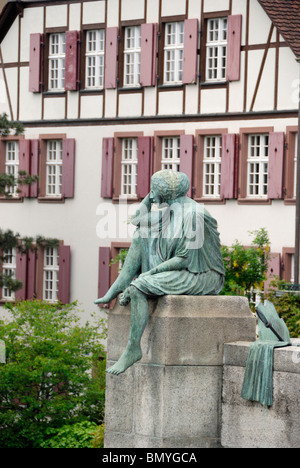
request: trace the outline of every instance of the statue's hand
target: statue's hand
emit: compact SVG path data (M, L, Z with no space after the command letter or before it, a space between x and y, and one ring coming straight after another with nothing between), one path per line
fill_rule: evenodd
M129 291L129 288L128 288L120 295L119 302L121 306L126 306L130 303L131 299Z
M107 296L102 297L104 298L100 298L94 301L94 304L108 304L111 300L112 299L108 299Z

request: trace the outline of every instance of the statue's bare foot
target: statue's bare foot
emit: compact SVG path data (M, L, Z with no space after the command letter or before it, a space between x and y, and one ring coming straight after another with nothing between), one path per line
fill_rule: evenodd
M131 299L130 292L130 288L126 288L128 289L125 289L123 293L122 293L120 297L119 302L121 306L126 306L130 303Z
M112 374L117 375L124 372L126 369L142 358L142 353L140 347L138 346L139 347L131 348L126 348L126 349L120 358L113 366L106 370L106 372Z

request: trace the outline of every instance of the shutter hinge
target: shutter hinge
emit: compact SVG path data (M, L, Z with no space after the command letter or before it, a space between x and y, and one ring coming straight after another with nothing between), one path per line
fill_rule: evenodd
M288 144L286 141L284 144L284 147L287 151L288 149Z

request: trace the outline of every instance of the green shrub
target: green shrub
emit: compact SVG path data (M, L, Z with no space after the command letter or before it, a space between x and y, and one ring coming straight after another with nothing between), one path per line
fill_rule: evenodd
M69 425L65 425L60 428L56 429L51 428L47 429L46 433L49 437L48 439L41 443L41 448L93 448L93 437L98 427L96 423L88 421L84 421Z
M283 292L282 289L287 283L284 281L278 280L271 282L269 290L266 295L266 299L273 303L279 316L284 320L289 330L291 338L296 338L300 337L300 296L286 292ZM278 295L278 291L282 292L282 295Z
M100 342L107 336L103 319L91 324L80 325L80 313L76 303L69 305L53 305L38 301L24 301L7 305L10 318L0 323L0 339L4 341L6 346L6 363L0 365L0 448L33 448L40 447L48 437L47 429L56 430L66 426L88 421L98 426L103 423L105 390L105 367L103 346Z

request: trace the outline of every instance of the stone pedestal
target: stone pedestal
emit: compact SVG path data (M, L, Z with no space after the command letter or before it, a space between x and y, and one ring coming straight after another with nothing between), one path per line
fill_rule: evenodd
M124 373L118 376L107 375L106 390L105 448L129 448L133 447L154 448L176 448L219 447L221 430L221 404L224 343L239 341L254 341L256 337L255 330L255 319L245 298L224 296L165 296L159 299L149 301L150 318L142 339L143 358ZM109 315L108 326L108 367L119 358L126 346L130 327L130 306L123 308L117 303Z

